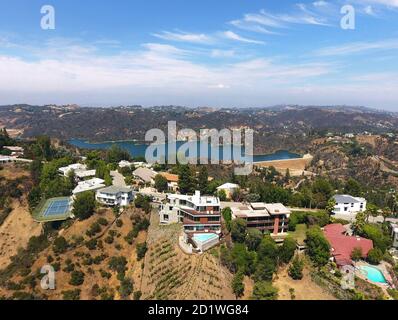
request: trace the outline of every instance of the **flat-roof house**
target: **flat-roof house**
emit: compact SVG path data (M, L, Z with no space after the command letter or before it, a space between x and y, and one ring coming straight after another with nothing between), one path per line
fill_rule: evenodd
M246 204L242 203L235 206L231 207L232 213L232 218L235 219L240 218L246 220L248 228L255 228L263 232L269 232L274 236L287 234L288 226L291 211L282 204L278 203L271 204L265 203L254 203Z
M6 149L10 151L11 151L11 156L19 156L23 155L24 151L25 150L21 147L17 146L4 146L4 149Z
M77 187L72 191L73 195L78 195L76 194L82 193L88 191L95 191L97 190L106 187L104 179L94 178L89 180L83 181L78 183Z
M148 168L138 168L133 172L133 176L137 179L146 184L152 184L154 183L154 179L155 177L158 173Z
M178 223L182 223L184 227L184 231L187 233L204 232L212 232L221 233L221 223L220 202L219 198L212 196L201 196L200 192L197 190L193 196L187 195L181 195L175 194L167 195L166 204L161 205L160 216L160 223L165 224Z
M336 203L336 204L333 211L334 214L353 215L355 215L360 212L365 212L367 203L366 199L358 197L354 197L350 195L337 195L333 197Z
M331 253L337 265L341 267L354 264L351 258L352 253L355 248L360 248L362 252L362 257L366 258L370 250L373 249L373 241L365 238L353 236L346 236L346 230L342 224L332 224L325 226L324 231L325 236L329 242L331 246Z
M238 191L240 188L240 186L236 184L232 183L225 183L217 188L217 191L224 191L228 199L231 199L234 193Z
M58 170L62 175L66 177L73 171L76 177L80 180L82 180L86 178L93 177L96 175L96 170L87 170L87 166L83 164L75 163L77 164L72 164L68 166L59 168Z
M100 203L109 206L128 206L134 197L132 188L116 186L110 186L96 191L96 200Z

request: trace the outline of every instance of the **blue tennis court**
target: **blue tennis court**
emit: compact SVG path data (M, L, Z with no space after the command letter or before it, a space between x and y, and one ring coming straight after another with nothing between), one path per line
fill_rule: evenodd
M34 211L33 215L36 221L41 222L61 221L70 218L72 209L71 198L67 197L62 197L60 198L55 198L44 200L38 206Z
M69 199L61 199L59 200L50 200L49 206L47 208L44 212L43 216L45 217L52 216L57 216L66 214L70 210L69 203Z

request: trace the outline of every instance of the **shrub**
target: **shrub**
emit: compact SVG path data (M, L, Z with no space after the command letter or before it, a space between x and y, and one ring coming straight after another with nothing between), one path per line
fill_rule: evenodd
M256 283L255 284L253 290L252 299L257 300L276 300L278 297L278 290L272 286L272 283L265 281L261 281Z
M60 254L66 252L67 248L68 250L69 245L65 238L63 237L59 237L55 239L53 247L53 250L55 254Z
M71 278L69 282L69 284L75 286L79 286L83 284L84 283L85 275L83 272L79 271L73 271L71 274Z
M288 273L291 278L295 280L301 280L303 277L303 273L304 263L300 258L296 256L293 260L289 268Z
M80 300L81 289L76 289L74 290L62 291L63 299L64 300L72 300L70 301L76 300Z
M378 265L381 261L383 258L383 252L378 248L374 248L369 251L367 259L369 263L373 264L374 265Z
M148 250L147 245L146 243L140 243L142 244L137 244L136 248L137 254L137 259L138 261L142 260L145 256L147 251Z

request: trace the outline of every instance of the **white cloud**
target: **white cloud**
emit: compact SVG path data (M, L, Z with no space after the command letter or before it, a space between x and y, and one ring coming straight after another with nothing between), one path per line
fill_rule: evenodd
M380 5L384 5L388 7L398 7L398 0L365 0L366 2L371 3L377 4Z
M211 42L212 38L207 35L202 33L200 34L190 33L180 32L176 32L162 31L161 33L157 33L151 34L154 36L161 39L166 40L181 42L202 43L207 43Z
M329 26L327 19L319 14L308 9L306 5L300 3L295 6L300 10L287 14L275 14L262 10L258 13L249 13L244 15L243 18L231 21L230 24L238 28L261 33L273 34L277 33L275 29L287 28L291 24L315 25L322 26ZM324 1L318 1L313 3L314 8L324 9L330 5Z
M376 15L374 11L372 6L370 5L369 5L364 8L364 12L369 15L374 16Z
M379 41L371 42L356 42L344 45L338 46L327 47L316 51L315 54L321 56L330 56L345 55L361 53L373 50L394 50L398 49L398 39L390 39L388 40Z
M319 0L321 1L317 1L313 2L313 5L316 7L324 7L329 5L329 3L323 0Z
M227 31L222 33L223 36L228 39L237 41L246 43L257 44L265 44L265 42L251 39L246 38L239 35L232 31Z

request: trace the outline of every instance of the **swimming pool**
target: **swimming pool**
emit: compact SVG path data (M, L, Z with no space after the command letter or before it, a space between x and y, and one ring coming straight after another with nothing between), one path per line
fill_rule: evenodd
M367 266L360 266L359 268L361 273L369 279L370 281L378 283L387 283L387 281L384 276L382 272L382 271L375 267Z
M219 239L219 236L217 234L211 233L204 233L202 234L195 234L193 237L194 240L197 241L202 242L202 243L210 241L214 239Z

